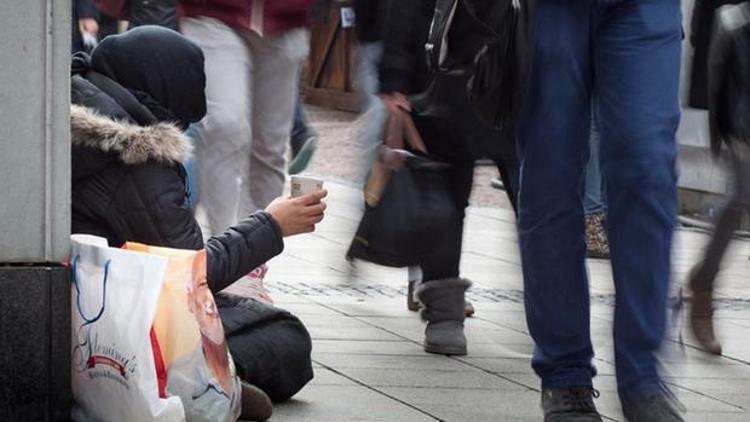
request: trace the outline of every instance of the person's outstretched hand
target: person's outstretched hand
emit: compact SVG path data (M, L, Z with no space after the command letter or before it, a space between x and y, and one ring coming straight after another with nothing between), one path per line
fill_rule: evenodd
M327 190L320 190L309 194L294 198L289 198L281 197L274 200L265 210L274 218L281 228L284 237L313 232L316 224L323 220L326 203L322 201L327 195Z

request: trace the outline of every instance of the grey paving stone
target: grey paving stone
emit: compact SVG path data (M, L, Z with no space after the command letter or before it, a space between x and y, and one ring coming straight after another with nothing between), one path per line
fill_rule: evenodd
M691 422L705 422L710 421L733 422L747 422L750 418L750 413L725 413L711 412L699 413L695 412L686 414L685 417L686 421Z
M387 369L353 368L342 369L341 372L359 381L371 386L382 387L394 386L399 387L434 387L451 388L456 390L465 389L485 389L508 390L517 390L523 387L496 376L472 368L468 368L464 371L458 372L452 371L399 369L395 370Z
M353 381L324 367L318 365L314 371L314 379L304 388L309 388L312 386L354 386L358 385Z
M541 412L539 408L539 394L531 391L516 390L512 391L504 390L467 390L459 391L435 388L385 388L384 391L400 398L446 421L464 422L469 421L475 422L488 421L533 421L538 422L541 418Z
M420 356L425 353L420 346L412 342L404 341L362 341L340 340L317 340L313 345L313 351L320 353L355 354L374 355L405 355Z
M382 330L366 326L345 326L332 324L327 326L317 325L308 326L308 330L314 340L359 340L382 341L401 341L402 338Z
M408 355L375 355L371 356L359 354L341 354L323 353L315 352L313 356L314 361L320 362L325 365L334 367L341 370L351 368L402 370L434 370L458 372L470 369L470 367L456 359L438 355L426 354L410 356Z
M311 386L303 390L292 400L275 406L273 416L269 422L392 422L396 421L409 422L425 422L438 420L399 402L362 386Z

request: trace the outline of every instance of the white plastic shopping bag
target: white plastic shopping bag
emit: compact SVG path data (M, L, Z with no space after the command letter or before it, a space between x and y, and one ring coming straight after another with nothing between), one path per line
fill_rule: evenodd
M108 247L106 239L83 235L73 235L71 260L73 284L72 293L72 386L75 402L72 415L76 421L184 421L185 414L179 397L160 398L156 369L150 334L168 264L167 258L132 251Z

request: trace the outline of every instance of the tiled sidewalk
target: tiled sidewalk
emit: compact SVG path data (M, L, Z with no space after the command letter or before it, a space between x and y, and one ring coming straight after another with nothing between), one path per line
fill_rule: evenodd
M315 234L288 239L284 254L271 262L267 283L279 305L297 314L307 325L314 339L315 380L289 402L276 406L272 422L433 421L540 421L538 380L528 365L533 343L528 335L522 305L522 283L513 216L509 210L473 208L468 212L462 270L475 284L469 294L477 309L476 317L465 322L469 343L468 357L447 357L424 354L420 344L424 327L417 314L405 310L406 272L360 263L352 266L343 258L360 214L361 194L356 189L329 181L329 210L326 219ZM664 353L665 378L687 409L688 421L750 421L750 241L736 241L721 280L718 324L726 356L716 359L697 350L687 330L683 328L685 347L674 340L666 341ZM623 420L615 390L611 329L613 289L608 261L590 261L592 308L592 331L599 374L594 384L602 393L596 404L608 420ZM700 253L708 235L683 229L676 234L675 279L681 281Z

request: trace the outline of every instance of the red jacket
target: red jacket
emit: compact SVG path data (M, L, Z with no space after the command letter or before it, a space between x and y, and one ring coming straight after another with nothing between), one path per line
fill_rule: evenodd
M268 35L306 26L315 0L179 0L184 16L193 17L205 16L217 19L229 26L240 29L251 29L251 22L262 22L262 29L264 34ZM263 14L261 19L253 16L253 12L260 10Z

